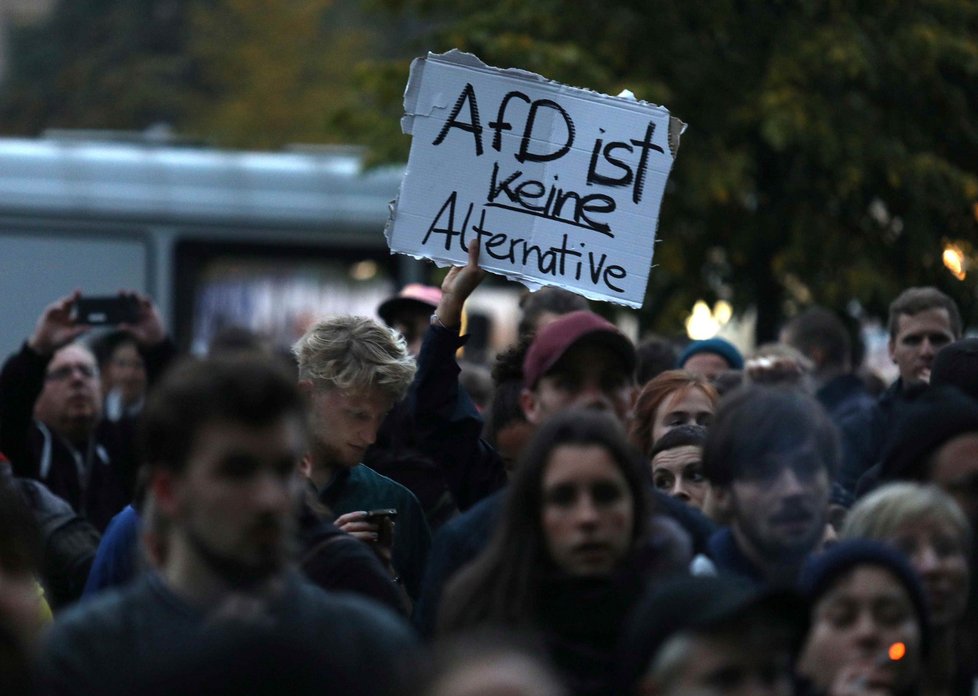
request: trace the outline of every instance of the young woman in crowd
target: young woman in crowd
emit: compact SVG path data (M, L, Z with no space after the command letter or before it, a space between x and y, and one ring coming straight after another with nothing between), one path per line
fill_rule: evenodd
M636 401L629 436L632 443L644 455L648 456L655 442L671 429L683 425L693 425L708 426L712 420L718 398L718 392L707 379L683 370L670 370L660 374L644 385Z
M685 568L689 555L670 554L663 539L651 539L648 470L627 443L624 433L612 415L590 411L571 411L559 414L540 427L527 447L511 481L505 510L488 549L455 577L448 587L439 618L440 635L479 628L500 627L539 634L555 666L573 694L610 694L615 648L623 619L653 574Z
M911 483L893 483L879 488L857 502L850 512L842 531L842 537L875 539L894 546L905 554L920 578L927 601L932 632L931 649L925 665L922 694L946 695L971 694L974 686L973 661L966 660L974 646L961 645L957 633L967 606L970 574L967 554L972 532L964 515L952 498L938 488Z
M811 606L811 624L796 669L804 682L799 693L820 696L909 696L920 693L922 667L929 645L927 613L922 589L914 571L900 552L874 540L854 539L841 542L822 554L814 556L802 574L801 587Z

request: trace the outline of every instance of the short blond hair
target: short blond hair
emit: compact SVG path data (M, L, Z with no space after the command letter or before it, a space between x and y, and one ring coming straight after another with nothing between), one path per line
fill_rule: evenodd
M909 523L933 520L949 523L958 533L965 552L969 549L972 531L966 517L952 497L936 486L905 482L895 482L880 487L859 500L849 512L840 534L841 539L862 538L885 540L893 536L899 528Z
M375 388L399 401L405 396L416 372L416 364L408 352L406 344L400 334L370 318L353 316L341 316L319 322L310 328L291 348L297 360L300 378L345 391L360 391Z

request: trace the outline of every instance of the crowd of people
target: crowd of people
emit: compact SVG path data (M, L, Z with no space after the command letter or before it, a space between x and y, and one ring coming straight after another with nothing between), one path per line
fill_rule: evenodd
M14 694L415 694L419 696L659 694L969 695L978 693L978 594L972 581L978 554L978 339L966 338L955 302L933 288L908 288L889 307L889 351L900 377L882 392L858 370L848 328L832 311L814 307L789 320L779 339L747 356L720 338L681 345L653 336L637 345L578 296L552 287L525 296L519 342L497 355L491 369L466 363L462 307L484 278L473 243L467 265L451 268L441 287L409 286L378 308L379 319L343 316L317 321L285 354L239 329L214 339L207 357L181 356L150 297L125 294L138 310L132 322L96 332L73 313L78 292L52 302L0 375L0 692Z

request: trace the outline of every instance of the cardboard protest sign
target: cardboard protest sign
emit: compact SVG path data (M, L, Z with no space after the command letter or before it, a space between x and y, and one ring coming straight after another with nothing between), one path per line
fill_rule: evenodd
M454 51L413 61L404 101L403 131L413 137L406 171L385 232L391 251L431 259L440 265L464 264L469 241L481 242L480 266L530 286L558 285L588 297L634 307L642 305L651 265L661 199L684 125L663 107L623 97L613 97L556 83L529 72L491 68L469 54Z

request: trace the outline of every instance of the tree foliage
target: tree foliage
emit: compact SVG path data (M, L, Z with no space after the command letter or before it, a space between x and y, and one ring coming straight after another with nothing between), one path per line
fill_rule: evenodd
M368 102L361 100L358 86L359 64L380 51L382 33L348 10L350 3L335 3L331 0L219 0L197 6L191 16L190 53L199 67L203 88L197 109L185 119L189 128L201 133L218 134L221 142L238 146L267 148L295 142L314 143L346 142L360 132L350 114L367 111Z
M689 124L663 204L655 262L643 317L646 326L663 330L677 326L696 298L731 297L737 309L758 306L758 338L772 338L783 315L815 301L843 310L854 297L878 314L904 286L933 283L953 295L973 324L978 318L974 279L958 283L941 266L943 239L978 239L974 208L978 192L978 6L965 0L850 2L727 0L707 3L601 0L478 3L470 0L389 0L390 7L428 13L440 20L430 40L432 51L456 47L471 51L492 65L523 67L564 82L615 94L626 86L643 99L664 105Z
M10 69L0 93L0 125L6 133L33 134L52 127L140 130L162 122L183 133L218 145L252 148L273 148L292 143L346 143L365 140L376 126L377 98L386 96L383 88L372 89L374 64L393 54L389 47L398 28L394 19L363 14L354 0L61 0L44 23L16 28L11 37ZM385 100L388 109L394 109L394 100Z
M187 24L181 3L173 0L61 0L44 23L15 27L11 35L8 73L0 93L0 124L7 133L34 134L46 128L143 128L158 122L176 122L187 110L186 94L195 85L193 63L186 51Z

